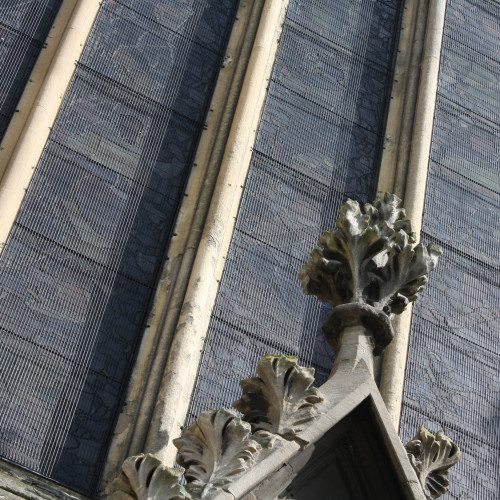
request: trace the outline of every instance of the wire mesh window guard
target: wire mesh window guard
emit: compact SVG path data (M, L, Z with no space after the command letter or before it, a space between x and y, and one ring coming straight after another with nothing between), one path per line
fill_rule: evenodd
M237 0L105 0L98 15L13 228L0 259L0 456L47 476L86 494L93 495L105 455L163 256L210 99L238 4Z

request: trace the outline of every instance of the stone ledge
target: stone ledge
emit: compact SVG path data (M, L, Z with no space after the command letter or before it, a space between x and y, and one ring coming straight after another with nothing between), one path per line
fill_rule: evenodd
M72 491L48 480L40 477L22 468L1 460L0 461L0 500L89 500L89 498Z

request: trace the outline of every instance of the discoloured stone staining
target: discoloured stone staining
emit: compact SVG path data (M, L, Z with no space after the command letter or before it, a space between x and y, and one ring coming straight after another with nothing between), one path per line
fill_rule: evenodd
M222 410L212 410L202 413L196 422L184 429L181 438L174 440L174 444L179 450L178 463L186 469L184 475L188 483L187 488L194 498L209 498L223 492L223 488L235 478L248 469L254 464L261 450L261 446L251 438L251 426L239 418L234 410L220 409Z
M432 243L426 246L416 242L410 221L405 218L405 211L398 196L383 192L372 204L366 204L362 213L358 202L349 200L341 207L339 217L336 221L337 228L323 234L311 254L310 260L302 268L298 276L301 281L304 293L315 295L321 302L327 302L336 307L324 323L323 328L333 348L337 351L340 329L350 324L349 318L364 325L371 330L376 342L374 354L379 355L394 336L390 322L394 315L402 313L409 303L415 301L427 283L427 274L434 269L443 250Z
M258 376L240 381L243 393L241 399L233 403L233 406L243 414L243 419L251 424L253 432L264 431L282 436L286 439L293 440L302 429L317 416L317 404L322 402L323 398L318 389L311 387L314 381L314 369L297 366L297 358L291 357L267 355L258 364L256 369Z
M180 500L192 498L186 492L184 487L178 484L179 480L182 475L182 469L177 469L165 467L158 458L151 454L129 457L122 466L123 473L117 478L113 484L114 492L109 498L109 500L133 500L137 499L158 500Z

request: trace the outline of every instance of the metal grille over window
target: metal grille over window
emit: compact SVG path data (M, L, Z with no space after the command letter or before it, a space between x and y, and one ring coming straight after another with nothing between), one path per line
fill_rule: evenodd
M43 45L61 4L63 0L1 0L0 5L0 142L3 137L9 122L16 110L19 99L28 81L29 76Z
M339 207L347 196L364 202L371 199L375 187L383 121L391 79L391 64L400 7L399 1L291 0L288 9L237 220L210 325L188 420L192 420L204 410L228 405L240 396L239 380L252 372L258 360L268 352L299 356L302 365L315 367L318 385L327 379L333 355L319 327L328 313L328 307L302 293L297 274L303 263L307 261L311 245L323 231L332 228Z
M402 441L408 440L417 426L422 424L432 431L441 429L461 447L462 459L453 471L450 498L485 500L497 500L500 489L500 343L500 117L499 113L500 91L500 4L487 0L448 0L445 27L423 227L423 241L432 240L444 248L444 254L433 278L415 308L410 344L401 425Z
M0 456L87 494L93 494L127 380L137 343L194 152L237 7L236 0L108 0L103 3L10 236L0 259ZM16 2L37 5L42 2Z

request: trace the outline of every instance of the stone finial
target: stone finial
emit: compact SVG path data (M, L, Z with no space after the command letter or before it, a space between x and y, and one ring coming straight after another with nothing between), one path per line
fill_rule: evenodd
M211 410L200 415L195 423L183 429L181 437L173 441L179 450L178 463L186 469L174 469L164 466L158 457L143 454L128 458L122 466L122 473L112 484L109 500L174 500L203 499L234 500L234 496L226 491L226 487L270 452L277 441L284 439L294 440L302 444L306 443L297 436L305 424L318 416L316 405L324 400L319 390L311 387L314 377L314 370L298 366L294 357L266 355L257 365L258 376L242 381L243 396L233 405L244 413L243 420L231 409ZM183 473L186 483L184 487L178 483Z
M289 440L294 440L303 427L316 417L318 412L317 404L324 400L318 389L311 387L314 381L314 369L297 366L297 357L266 355L258 364L256 370L258 376L241 381L242 393L241 399L233 403L233 406L243 414L243 419L251 424L254 432L261 430L278 435Z
M449 481L448 479L449 469L459 461L461 453L457 445L440 431L435 435L429 432L425 427L421 426L413 439L406 446L408 456L412 465L416 472L425 495L429 500L433 500L446 493L449 489Z
M415 301L427 282L427 274L434 269L443 250L431 243L427 246L417 243L409 221L404 219L405 213L397 196L386 193L377 197L372 204L365 204L363 214L358 202L349 199L341 208L336 224L337 228L323 234L311 254L310 260L302 268L298 276L301 281L304 293L316 295L319 300L336 306L323 328L335 349L337 333L335 325L345 325L345 321L357 322L374 328L376 347L374 353L378 355L394 336L389 320L396 314L400 314L410 302Z

